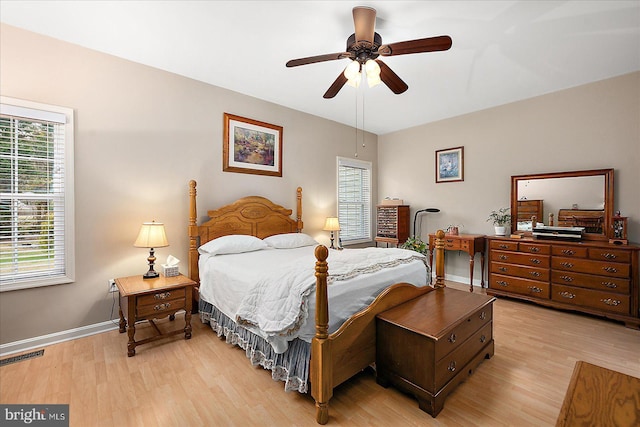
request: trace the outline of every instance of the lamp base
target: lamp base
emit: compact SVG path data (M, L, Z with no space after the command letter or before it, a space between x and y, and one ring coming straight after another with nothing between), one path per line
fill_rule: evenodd
M151 279L159 277L159 273L153 270L150 270L142 276L144 280L145 279Z

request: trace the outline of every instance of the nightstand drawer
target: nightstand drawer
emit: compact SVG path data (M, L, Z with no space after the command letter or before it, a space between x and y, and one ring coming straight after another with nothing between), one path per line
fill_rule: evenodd
M137 313L136 318L144 318L152 316L163 317L172 313L178 310L185 308L185 303L186 299L184 297L180 299L175 299L168 301L158 301L154 304L144 305L140 305L140 303L136 309Z
M183 298L184 300L186 293L184 288L176 288L178 289L165 290L156 292L152 294L144 295L138 298L138 305L150 305L165 301Z

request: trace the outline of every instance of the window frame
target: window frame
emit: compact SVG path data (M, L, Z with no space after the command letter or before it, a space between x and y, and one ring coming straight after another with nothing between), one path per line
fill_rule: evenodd
M9 278L0 278L0 292L54 285L60 284L71 283L75 281L75 224L74 183L74 112L72 108L64 107L8 97L0 95L0 113L3 115L37 121L53 121L49 117L55 116L59 117L64 116L64 192L64 217L63 221L64 257L64 272L53 274L44 273L26 277L17 277L11 274Z
M336 167L336 180L337 214L342 228L344 228L344 219L340 217L341 204L340 199L340 167L343 166L367 170L368 172L369 187L368 200L361 202L366 205L363 211L367 214L368 228L366 225L361 228L366 229L366 235L360 236L356 238L344 241L340 235L341 240L340 244L344 246L369 243L373 240L372 227L372 211L373 175L372 162L363 160L337 156Z

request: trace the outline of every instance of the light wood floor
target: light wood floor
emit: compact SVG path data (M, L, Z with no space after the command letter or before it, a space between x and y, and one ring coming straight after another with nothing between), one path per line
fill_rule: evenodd
M186 341L179 336L138 347L136 357L126 358L126 335L114 331L46 347L44 356L4 366L0 370L0 404L69 403L71 426L241 426L252 425L273 426L315 426L313 401L307 396L284 392L282 383L273 381L266 370L252 367L241 350L222 341L195 316L193 338ZM391 388L385 389L377 385L371 372L365 371L339 387L330 403L330 426L394 426L398 425L471 426L546 426L555 424L576 361L582 360L640 378L640 331L629 329L618 323L499 298L494 305L495 357L483 362L474 373L449 396L441 413L435 418L419 410L415 399ZM453 287L466 290L467 286L449 283ZM184 318L177 316L176 325L180 325Z

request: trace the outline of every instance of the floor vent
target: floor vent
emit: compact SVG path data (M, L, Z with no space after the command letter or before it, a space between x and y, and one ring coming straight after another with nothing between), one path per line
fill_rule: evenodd
M36 351L35 351L16 356L9 357L4 359L0 360L0 366L3 366L14 363L33 358L43 356L44 352L44 349Z

